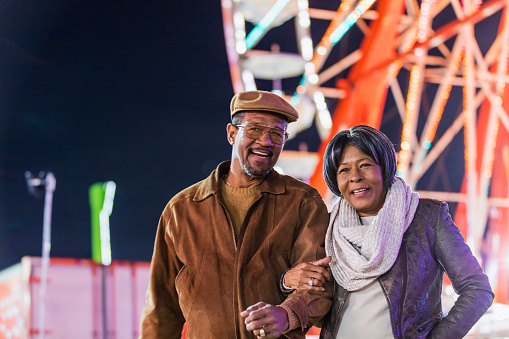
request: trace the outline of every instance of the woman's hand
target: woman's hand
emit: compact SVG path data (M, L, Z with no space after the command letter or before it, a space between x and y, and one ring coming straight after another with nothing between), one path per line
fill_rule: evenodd
M331 274L327 269L332 257L329 256L317 261L306 263L302 263L287 271L284 277L284 285L292 289L302 289L320 291L324 291L324 283L331 280Z

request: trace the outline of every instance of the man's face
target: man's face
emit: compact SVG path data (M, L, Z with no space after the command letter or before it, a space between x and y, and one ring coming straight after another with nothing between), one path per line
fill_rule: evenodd
M227 131L229 141L233 144L232 157L232 168L233 173L243 176L248 176L248 179L265 177L272 169L277 161L283 146L273 142L269 135L272 132L266 132L258 138L254 139L246 135L246 129L257 124L266 127L274 128L283 133L286 129L288 122L277 115L266 113L259 113L249 112L244 115L244 119L241 124L242 127L236 127L231 124L228 125Z

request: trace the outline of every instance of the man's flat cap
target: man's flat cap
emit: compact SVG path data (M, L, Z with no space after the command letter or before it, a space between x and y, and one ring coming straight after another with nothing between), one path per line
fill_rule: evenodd
M287 118L289 122L295 122L299 116L297 111L293 107L293 106L280 96L270 92L258 90L239 92L232 98L230 107L231 117L238 113L246 111L257 112L269 112L283 115Z

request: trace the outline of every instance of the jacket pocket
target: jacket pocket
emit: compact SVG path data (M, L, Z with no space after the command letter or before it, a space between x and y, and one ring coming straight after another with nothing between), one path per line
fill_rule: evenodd
M417 327L415 331L419 334L419 338L425 338L437 323L442 319L442 315L440 314L439 314L424 322L424 323Z
M184 265L180 270L175 278L175 287L179 298L179 302L182 308L186 305L191 305L191 300L192 292L191 288L193 284L191 284L191 269L188 265ZM184 316L187 314L187 310L183 308L182 309Z

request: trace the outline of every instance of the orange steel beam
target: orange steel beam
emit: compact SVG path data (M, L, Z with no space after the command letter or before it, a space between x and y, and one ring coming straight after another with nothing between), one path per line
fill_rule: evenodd
M496 261L498 265L497 281L493 281L495 292L495 301L501 303L509 303L509 250L507 245L509 242L509 212L507 208L500 207L496 207L497 213L492 213L488 212L488 217L486 221L490 224L481 249L483 256L488 261ZM509 171L507 159L508 157L509 133L503 126L499 126L496 138L496 145L494 151L494 159L491 178L489 194L491 198L507 198L509 191ZM482 176L482 162L486 139L490 137L488 134L488 123L490 115L491 107L489 100L486 100L481 107L477 124L477 149L478 155L476 164L477 172ZM455 223L459 226L462 233L466 238L467 234L467 207L465 203L458 203L454 217ZM507 112L509 111L509 91L505 90L501 96L503 109ZM506 11L502 15L499 35L503 31L505 24ZM491 72L496 72L500 64L496 63L491 66ZM463 179L462 192L466 192L466 178ZM484 228L484 224L476 226ZM486 267L486 261L482 263ZM493 246L498 246L498 248L493 248ZM501 62L507 62L506 59Z
M310 179L310 183L325 197L327 192L327 188L322 175L323 155L326 147L330 140L338 131L360 124L368 125L379 128L387 93L386 79L388 72L388 67L396 57L398 30L398 25L404 9L404 0L383 0L378 2L378 19L372 22L370 30L363 41L361 48L362 58L353 66L348 78L337 82L336 87L345 90L346 96L340 102L333 115L333 123L329 137L323 140L319 150L320 158L314 173ZM381 59L385 66L376 68L374 72L365 73L380 64Z
M489 224L488 233L481 249L483 253L483 257L490 261L497 261L498 267L497 282L493 281L497 303L509 303L509 269L508 264L509 256L509 252L507 244L509 243L509 212L507 208L497 207L497 214L490 213L487 221ZM509 145L509 135L505 128L500 126L497 137L495 152L495 160L493 167L490 188L490 197L495 198L506 198L508 194L508 179L506 164L501 160L508 156L504 154L504 146ZM481 108L478 121L477 132L478 140L477 145L478 149L477 168L480 172L490 110L490 105L487 100ZM461 232L466 238L467 234L467 218L466 203L460 202L457 206L454 218L456 224L460 228ZM504 102L503 105L505 110L509 110L509 94L506 90L503 97ZM493 238L498 234L498 249L492 249ZM462 193L466 193L466 178L464 178L462 189ZM485 267L487 262L482 262Z
M508 0L493 0L483 4L478 10L465 18L456 20L449 23L434 32L436 33L424 41L416 43L413 48L403 53L397 55L392 59L385 59L375 64L370 68L365 68L364 72L359 72L358 76L350 80L352 81L356 81L363 77L369 77L374 72L385 69L395 61L405 61L409 56L413 56L415 49L420 48L427 49L431 49L446 41L456 34L465 23L475 24L491 16L496 12L502 9L506 4Z

